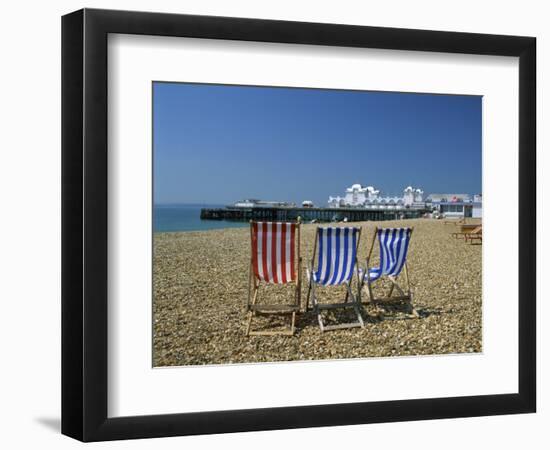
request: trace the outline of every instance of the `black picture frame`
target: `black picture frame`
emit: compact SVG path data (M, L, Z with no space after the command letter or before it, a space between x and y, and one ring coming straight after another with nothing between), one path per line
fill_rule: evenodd
M536 70L536 38L528 37L446 32L235 18L84 9L62 17L62 433L83 441L92 441L342 425L536 412ZM518 297L519 319L519 392L507 394L305 406L107 418L108 387L107 366L107 197L107 37L109 33L184 37L350 47L511 56L519 57L519 286Z

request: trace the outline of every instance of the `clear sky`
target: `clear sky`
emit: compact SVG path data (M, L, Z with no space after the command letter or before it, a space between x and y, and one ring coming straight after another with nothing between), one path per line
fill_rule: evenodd
M299 202L309 199L322 206L326 205L329 195L343 195L346 188L355 183L375 186L384 195L401 195L405 186L421 187L426 193L481 193L481 97L356 91L165 83L153 83L154 204L173 203L194 203L225 204L248 198Z

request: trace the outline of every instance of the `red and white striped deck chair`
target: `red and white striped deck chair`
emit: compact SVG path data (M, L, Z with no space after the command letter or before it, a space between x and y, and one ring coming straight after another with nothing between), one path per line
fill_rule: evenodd
M252 222L250 227L251 239L251 257L247 308L248 312L248 321L246 329L246 335L274 335L279 334L294 335L295 317L300 308L301 272L300 241L300 223L262 222ZM274 284L291 284L295 286L293 299L287 304L264 304L258 303L258 293L261 283ZM290 314L290 328L282 331L251 331L252 318L257 314Z

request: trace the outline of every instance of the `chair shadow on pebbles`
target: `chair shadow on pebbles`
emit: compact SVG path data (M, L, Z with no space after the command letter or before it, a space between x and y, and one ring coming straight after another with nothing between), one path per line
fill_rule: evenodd
M438 316L444 313L440 308L432 308L415 306L415 310L416 314L411 314L407 304L388 304L386 305L376 305L376 312L370 312L370 315L373 321L379 322L385 320L413 320L424 319L432 316Z

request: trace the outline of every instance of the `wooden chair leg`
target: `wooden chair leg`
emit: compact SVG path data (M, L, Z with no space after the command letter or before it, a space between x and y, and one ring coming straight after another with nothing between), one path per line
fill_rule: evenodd
M247 324L246 331L245 335L248 336L250 335L250 331L252 320L254 313L253 309L248 312L248 319ZM253 296L252 300L251 305L255 305L256 303L259 284L255 279L253 282L254 283L253 290Z
M247 337L250 336L250 331L252 319L253 311L249 311L248 313L248 317L246 330L245 334Z
M419 313L418 312L414 307L413 302L413 298L411 288L410 280L408 272L408 267L406 262L405 261L404 269L404 273L407 285L407 290L409 299L409 303L412 315L413 314L416 318L420 317Z
M374 295L372 288L372 284L368 279L367 282L369 296L369 299L371 302L374 301L375 298Z
M298 275L296 285L297 300L296 300L300 311L302 309L301 304L301 299L302 277L302 258L300 255L298 258ZM299 244L299 238L298 240L298 246Z
M322 318L321 311L319 307L318 301L316 297L315 284L310 281L311 291L311 298L312 310L315 315L316 313L317 319L322 333L324 330L324 324Z
M359 302L361 303L363 302L362 297L362 293L365 286L365 284L369 284L367 283L365 283L365 275L364 273L362 277L359 277L358 275L357 288L357 297Z
M312 287L312 281L311 279L312 275L308 269L307 271L308 275L308 279L309 281L307 294L306 299L305 309L304 312L307 312L309 309L310 299Z
M366 285L367 285L367 297L369 297L367 301L370 301L370 290L368 284L368 283L363 280L362 280L358 282L358 298L361 303L363 303L363 291Z
M314 308L313 308L317 316L317 318L320 328L321 332L324 332L324 325L321 311L316 301L317 300L314 300L315 304Z
M324 325L322 318L321 313L319 309L317 309L317 315L318 321L320 328L320 329L323 334L324 330L325 332Z
M351 291L351 287L350 285L346 283L347 289L346 299L350 296L354 305L354 310L356 314L359 324L360 322L361 328L364 328L364 322L361 313L361 305L359 301L358 303L358 298L355 297Z
M390 298L393 292L394 288L396 288L401 296L404 297L405 295L404 291L402 289L399 285L394 277L388 277L392 283L392 285L390 289L390 291L387 297Z

